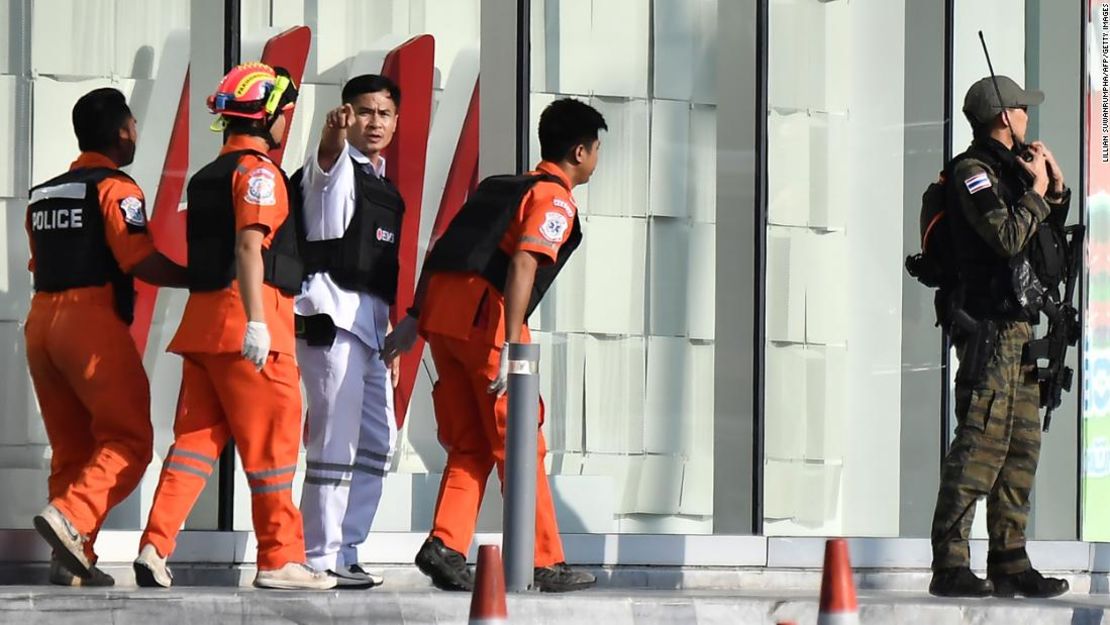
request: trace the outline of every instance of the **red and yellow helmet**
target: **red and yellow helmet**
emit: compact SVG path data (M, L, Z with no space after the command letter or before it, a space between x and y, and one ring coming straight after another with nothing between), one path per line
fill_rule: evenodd
M236 66L222 78L214 94L208 98L207 103L210 111L219 116L212 126L213 131L222 131L226 126L228 117L236 117L249 119L274 119L278 113L294 103L297 97L297 89L287 71L280 67L272 67L263 63L253 62Z

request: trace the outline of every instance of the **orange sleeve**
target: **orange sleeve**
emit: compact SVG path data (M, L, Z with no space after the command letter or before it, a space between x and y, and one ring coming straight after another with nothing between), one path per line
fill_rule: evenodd
M569 234L576 216L573 200L565 190L556 184L538 183L523 199L520 210L519 235L513 245L513 252L524 251L535 253L548 263L556 261L559 249Z
M120 267L124 272L130 272L133 267L156 251L151 237L148 231L144 196L140 188L133 181L113 176L102 180L98 186L100 204L104 219L105 235L110 248Z
M277 166L270 162L249 154L242 158L236 171L233 176L233 199L235 210L237 231L254 226L261 226L271 235L284 221L289 212L288 197L283 177Z

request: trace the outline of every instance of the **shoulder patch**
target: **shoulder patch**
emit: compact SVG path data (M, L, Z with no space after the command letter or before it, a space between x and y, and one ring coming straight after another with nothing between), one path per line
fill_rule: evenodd
M964 184L970 194L974 194L985 189L991 188L992 184L987 173L981 171L965 179Z
M562 242L568 228L568 222L566 217L560 212L546 212L544 222L540 228L540 232L543 237L549 241L554 242Z
M146 227L147 221L142 200L136 196L132 195L124 198L119 201L119 208L124 220L128 225L138 227Z
M573 205L573 201L569 202L560 198L555 198L553 201L554 206L561 208L568 217L574 217L576 210L576 206Z
M252 170L249 175L247 192L244 198L246 202L262 206L268 206L276 204L275 193L275 174L267 168L259 167Z

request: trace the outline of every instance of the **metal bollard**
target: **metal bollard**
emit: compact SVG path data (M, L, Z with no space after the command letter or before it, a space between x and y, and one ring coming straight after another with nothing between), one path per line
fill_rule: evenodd
M535 508L537 468L537 450L539 407L539 385L538 368L540 353L539 345L513 343L509 345L508 405L503 518L503 540L506 589L510 592L524 592L532 586L534 569Z

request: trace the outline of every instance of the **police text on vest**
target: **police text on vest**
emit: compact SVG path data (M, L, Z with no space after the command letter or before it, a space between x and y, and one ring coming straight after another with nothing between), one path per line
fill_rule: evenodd
M83 208L57 208L37 211L32 212L32 229L36 231L64 229L77 229L83 227Z

